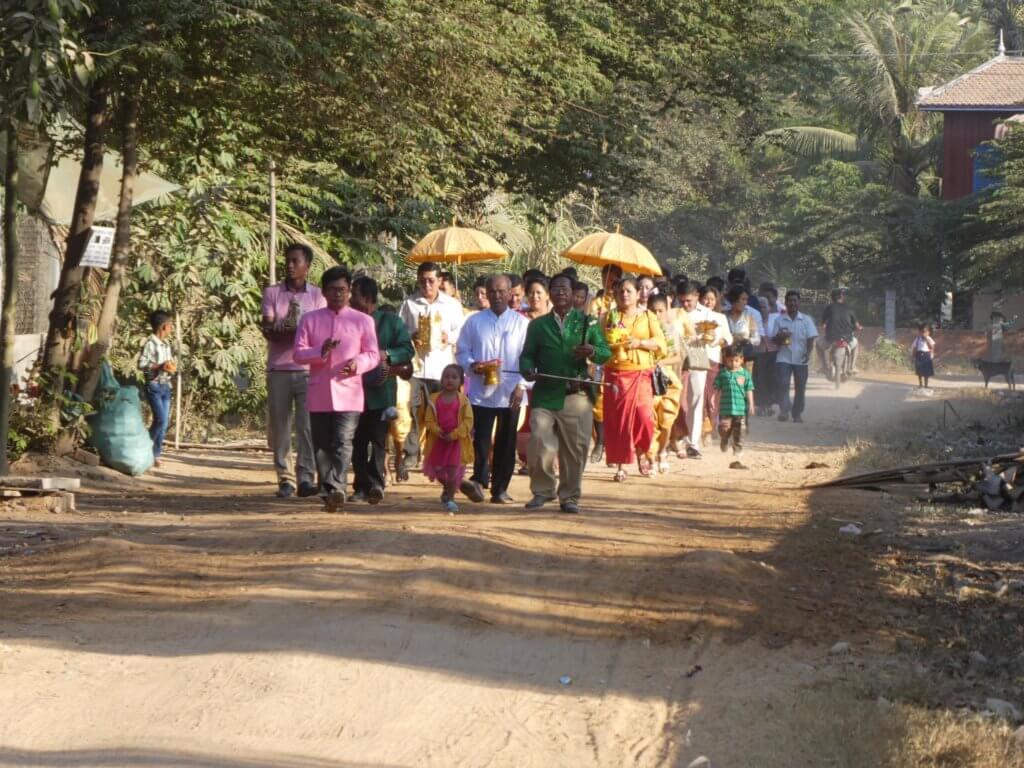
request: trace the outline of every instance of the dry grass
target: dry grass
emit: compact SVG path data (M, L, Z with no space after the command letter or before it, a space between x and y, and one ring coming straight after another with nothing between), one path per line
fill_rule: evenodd
M973 713L960 713L942 709L931 709L904 703L880 707L876 700L853 695L850 691L831 686L825 691L814 691L800 701L789 725L793 733L802 734L803 753L815 755L813 765L840 768L862 768L866 766L892 768L1024 768L1024 751L1014 743L1013 729L1007 722Z
M896 768L1024 768L1024 751L1013 742L1013 730L1006 722L977 715L964 716L946 711L929 711L906 706L897 706L893 712L902 723L903 738L898 741L886 764Z

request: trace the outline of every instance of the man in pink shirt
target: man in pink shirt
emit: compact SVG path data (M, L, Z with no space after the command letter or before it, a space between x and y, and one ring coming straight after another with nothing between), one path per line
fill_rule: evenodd
M345 502L346 477L352 459L354 434L364 405L362 374L379 366L379 352L374 321L370 316L347 306L351 289L351 276L344 267L332 267L323 274L321 285L328 307L303 315L295 337L293 356L295 363L309 366L310 372L306 402L309 413L321 495L325 497L327 512L337 512Z
M327 306L319 288L308 283L307 276L313 257L312 249L304 244L291 244L285 252L285 281L264 289L262 308L262 331L268 342L267 382L268 420L268 445L272 451L278 483L277 495L282 498L291 497L298 490L298 496L312 496L318 492L314 481L315 463L306 398L309 368L295 362L292 355L297 324L302 315ZM296 438L297 454L294 474L291 468L291 455L293 424Z

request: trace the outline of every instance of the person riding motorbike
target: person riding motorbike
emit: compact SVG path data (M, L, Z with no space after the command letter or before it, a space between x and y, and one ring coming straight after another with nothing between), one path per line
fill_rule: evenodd
M831 291L831 302L825 309L822 317L823 337L824 341L818 347L819 362L823 371L830 377L829 355L836 342L842 339L848 344L850 358L849 365L850 376L857 372L856 365L859 347L855 334L864 328L857 320L853 310L845 303L846 291L842 287Z

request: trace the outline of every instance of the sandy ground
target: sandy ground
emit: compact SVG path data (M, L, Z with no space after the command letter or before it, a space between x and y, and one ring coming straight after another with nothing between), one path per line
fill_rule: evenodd
M813 378L805 425L755 419L744 471L731 469L715 447L703 461L675 462L671 474L615 484L604 466L588 470L582 516L465 503L456 517L439 510L438 490L420 477L394 488L379 507L351 506L341 517L323 514L315 500L276 500L268 454L206 451L171 455L160 470L135 481L87 470L76 514L54 516L20 503L1 508L0 557L0 766L382 766L686 766L703 755L715 766L853 766L886 764L906 737L905 709L879 710L874 698L909 675L928 676L931 668L896 649L937 644L935 603L905 589L882 566L910 537L900 516L905 501L874 493L801 488L845 471L851 443L866 439L946 397L962 396L955 381L929 398L914 394L907 377L890 376L833 389ZM1014 520L992 519L994 539L1018 544L1003 560L1021 559L1022 526ZM854 541L837 534L852 519L871 535ZM512 496L527 500L526 478L514 479ZM995 638L993 644L1020 647L1020 636ZM839 640L852 644L849 654L828 653Z

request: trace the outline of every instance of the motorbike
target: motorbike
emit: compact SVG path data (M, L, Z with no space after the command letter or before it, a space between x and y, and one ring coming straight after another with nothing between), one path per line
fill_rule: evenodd
M831 345L826 353L827 367L827 373L829 380L833 382L835 388L838 389L842 383L851 377L853 359L849 341L841 337Z

